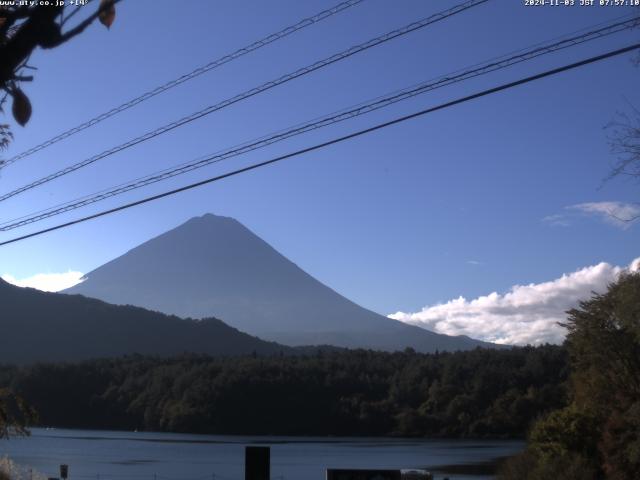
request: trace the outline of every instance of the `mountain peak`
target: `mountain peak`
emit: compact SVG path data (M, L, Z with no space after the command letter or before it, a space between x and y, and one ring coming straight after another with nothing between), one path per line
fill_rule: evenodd
M187 221L187 223L192 221L199 222L228 221L232 221L238 223L237 220L232 217L218 215L211 213L206 213L202 215L194 217Z
M175 230L188 226L220 226L226 224L230 225L233 224L238 225L242 225L237 220L231 217L218 215L211 213L205 213L204 215L198 216L193 217L183 223L174 229Z
M291 345L312 344L331 344L339 346L374 348L392 350L412 347L419 351L450 350L473 348L483 344L470 339L440 335L390 319L360 307L310 276L235 219L210 213L191 219L174 229L144 243L118 258L87 274L86 281L66 291L101 299L110 303L135 305L182 317L200 318L215 317L243 331L268 339Z

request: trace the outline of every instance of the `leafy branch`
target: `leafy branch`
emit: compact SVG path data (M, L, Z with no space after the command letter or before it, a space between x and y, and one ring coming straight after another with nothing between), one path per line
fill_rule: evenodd
M35 69L27 63L33 51L37 48L50 49L58 47L80 34L96 20L109 28L115 20L116 12L115 5L122 0L100 0L99 7L90 15L72 26L68 25L83 7L66 5L39 5L29 6L17 5L0 7L0 91L4 92L3 104L7 96L12 97L12 114L16 121L23 126L29 121L32 113L31 102L20 86L21 82L33 81L33 76L23 74L24 69ZM0 130L0 148L5 148L12 137L7 125L1 125Z
M0 439L15 435L29 435L27 427L37 421L37 415L34 409L28 405L22 398L6 388L0 388Z

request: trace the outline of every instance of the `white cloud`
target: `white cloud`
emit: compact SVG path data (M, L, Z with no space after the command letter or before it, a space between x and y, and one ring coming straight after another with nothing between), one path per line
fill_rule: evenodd
M554 226L567 227L571 225L570 222L566 216L561 214L553 214L555 215L550 215L543 218L542 221L550 225Z
M4 274L0 277L7 282L20 287L29 287L48 292L55 292L69 288L81 282L84 274L77 271L69 271L65 273L41 273L22 279L18 279L10 274Z
M552 281L535 284L513 286L507 293L501 294L496 292L470 300L460 297L442 304L427 306L417 313L396 312L388 317L428 329L440 333L451 335L464 335L488 341L505 344L520 344L562 343L566 331L556 323L566 320L565 311L578 305L578 301L590 298L593 292L604 293L609 283L614 281L625 268L603 262L562 276ZM626 268L633 271L640 269L640 256Z
M587 202L567 207L567 209L576 210L589 215L595 215L607 222L618 227L625 229L630 227L640 216L640 205L636 204L620 202Z

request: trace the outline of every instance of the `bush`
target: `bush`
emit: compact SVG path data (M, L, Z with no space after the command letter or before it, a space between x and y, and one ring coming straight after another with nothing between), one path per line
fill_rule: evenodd
M594 480L598 478L597 468L582 457L573 453L566 453L562 455L554 456L538 454L530 450L526 451L507 460L500 466L497 478L501 480Z
M26 467L23 467L15 463L14 461L7 457L0 458L0 480L47 480L46 476L38 472L32 470Z

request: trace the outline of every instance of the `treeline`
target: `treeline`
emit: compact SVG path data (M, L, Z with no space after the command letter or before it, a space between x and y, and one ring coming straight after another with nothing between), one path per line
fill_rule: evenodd
M567 353L561 346L542 346L501 350L481 349L453 353L419 354L411 350L389 353L359 350L339 352L321 352L308 356L281 356L213 357L194 355L166 358L131 356L72 364L43 364L21 367L0 365L0 386L8 387L27 401L39 414L39 426L229 434L319 435L377 435L471 437L523 437L534 420L548 412L566 405Z

